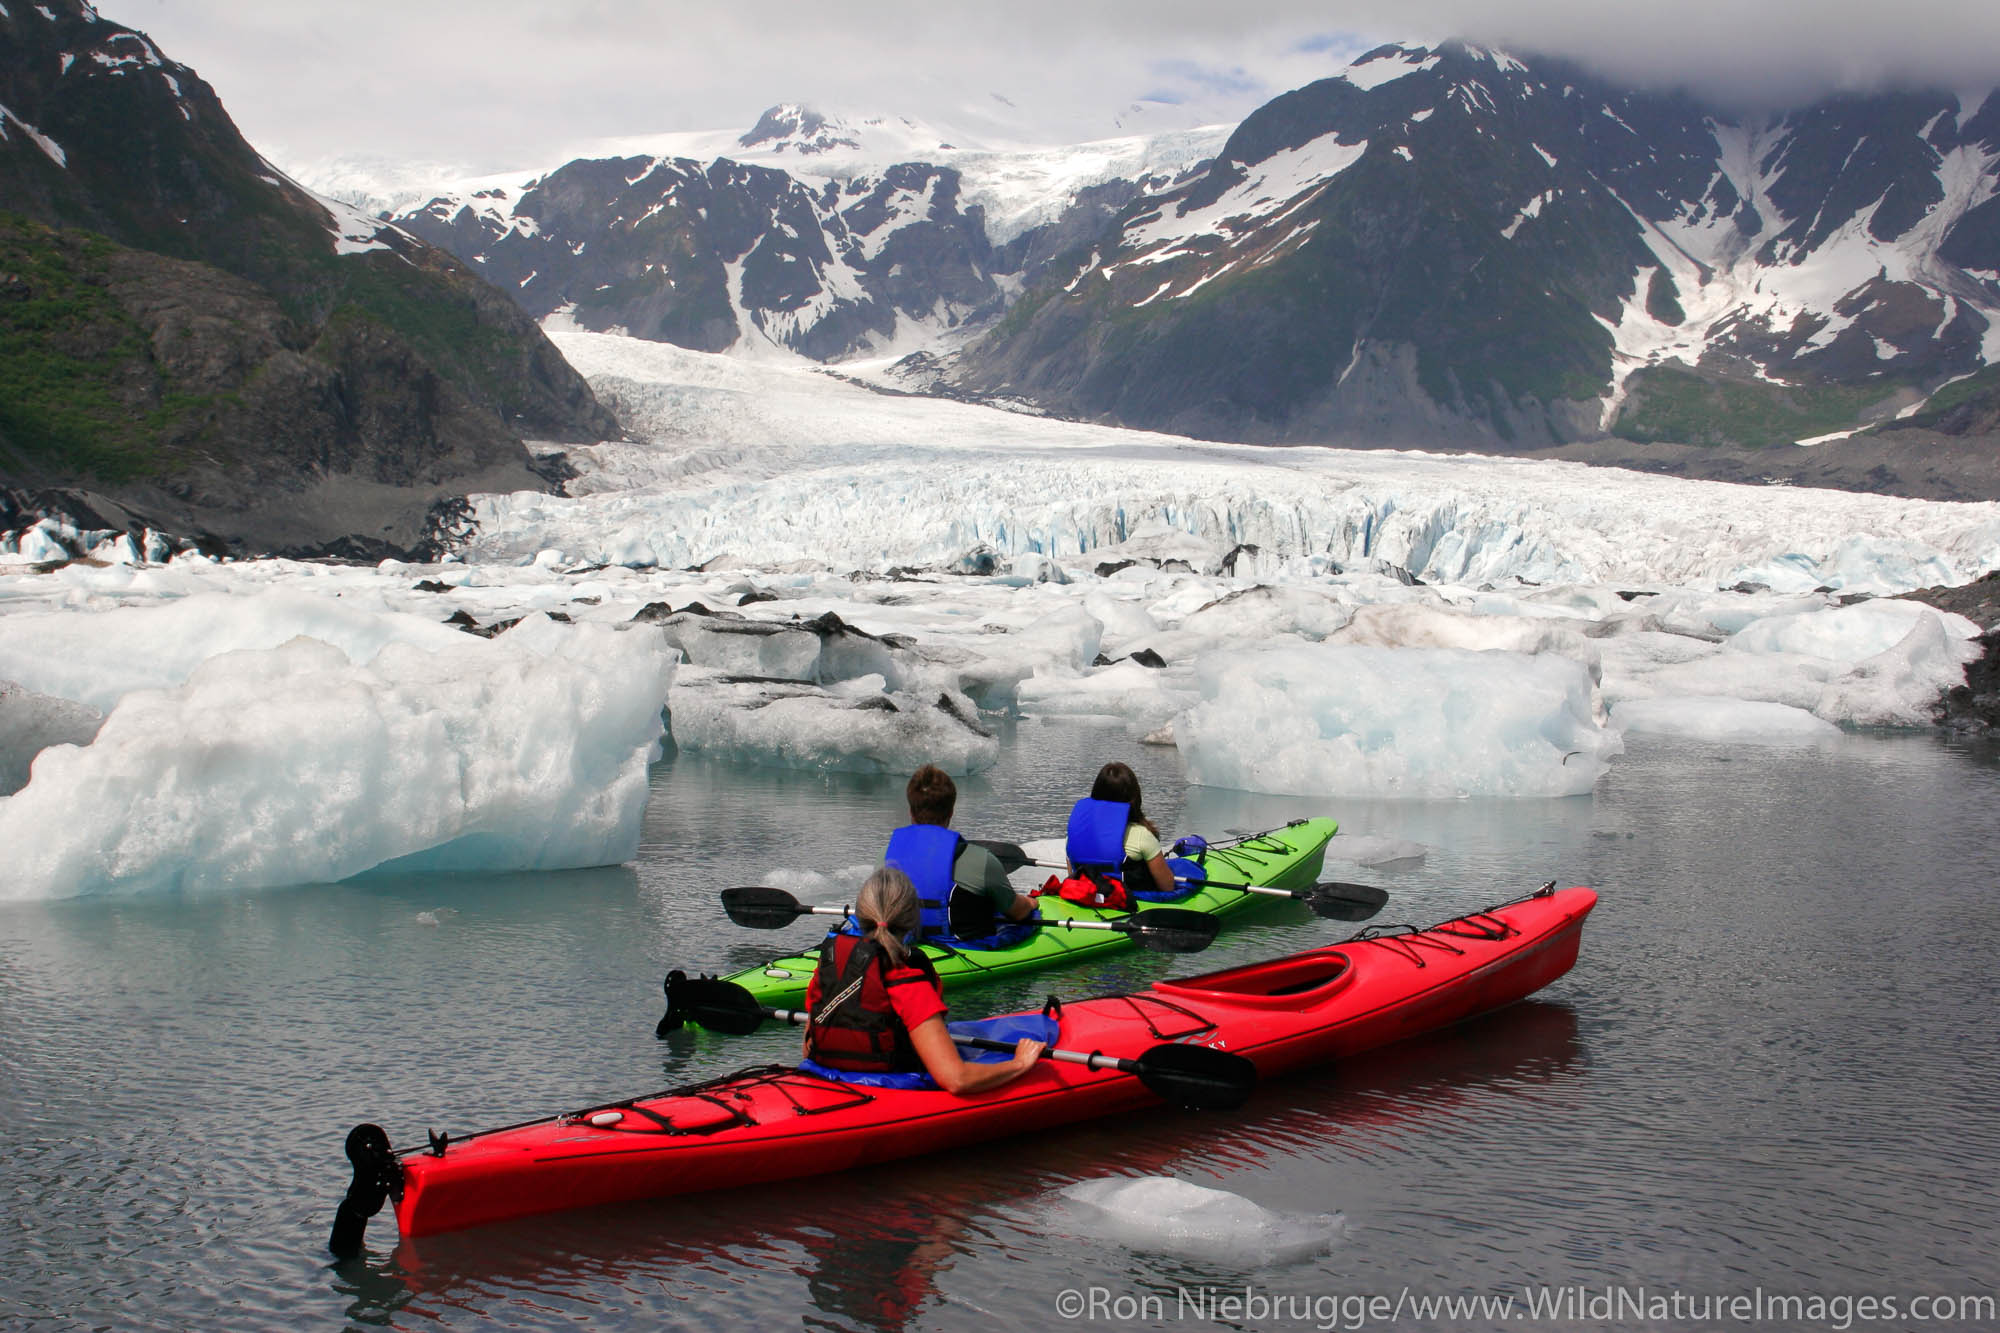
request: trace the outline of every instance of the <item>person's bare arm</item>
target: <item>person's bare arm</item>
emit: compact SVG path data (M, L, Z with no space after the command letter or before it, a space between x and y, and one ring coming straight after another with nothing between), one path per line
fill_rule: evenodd
M1011 1060L999 1063L967 1062L960 1056L941 1015L937 1015L919 1024L910 1034L913 1047L932 1077L943 1090L961 1095L994 1089L1012 1081L1033 1067L1046 1044L1032 1039L1021 1039Z

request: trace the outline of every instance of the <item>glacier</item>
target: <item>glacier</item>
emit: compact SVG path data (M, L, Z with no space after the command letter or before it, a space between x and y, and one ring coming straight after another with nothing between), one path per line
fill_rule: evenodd
M664 742L738 762L825 771L900 772L927 760L976 774L1000 753L996 715L1107 719L1131 737L1177 748L1190 783L1312 797L1584 796L1624 751L1672 737L1721 745L1814 744L1865 728L1928 726L1930 706L1978 652L1979 625L1891 595L2000 567L2000 506L1686 481L1570 464L1441 454L1221 446L942 400L888 396L818 368L707 355L605 335L555 335L639 438L571 449L572 493L473 496L477 530L440 564L214 560L125 535L29 529L0 542L0 721L19 790L0 798L0 837L17 866L7 897L241 888L333 880L388 867L525 868L617 862L635 845L649 759ZM1411 844L1354 855L1422 856Z

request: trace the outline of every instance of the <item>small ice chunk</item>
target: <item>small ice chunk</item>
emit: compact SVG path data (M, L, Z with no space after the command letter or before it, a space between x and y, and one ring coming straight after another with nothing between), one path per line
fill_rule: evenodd
M1330 636L1337 643L1390 647L1445 648L1537 654L1557 653L1585 664L1594 683L1601 678L1601 656L1597 643L1558 619L1471 614L1443 606L1410 603L1365 605L1354 610L1351 623Z
M778 868L766 872L762 878L762 884L789 892L803 902L815 905L847 905L861 884L876 867L872 864L863 864L830 871L822 871Z
M1327 844L1325 855L1328 860L1370 867L1399 866L1416 866L1425 860L1428 850L1423 843L1374 835L1343 833Z
M1081 605L1069 605L1042 617L1006 637L1003 650L1033 664L1038 671L1044 668L1080 672L1089 667L1098 655L1103 635L1103 624Z
M1341 1214L1279 1212L1236 1194L1166 1176L1086 1180L1060 1190L1059 1223L1063 1228L1086 1236L1106 1238L1140 1253L1161 1253L1248 1269L1293 1262L1328 1252L1345 1237L1347 1226Z
M1541 797L1587 794L1622 747L1617 734L1595 721L1591 681L1585 666L1561 655L1321 645L1221 655L1203 664L1196 676L1203 701L1175 724L1190 782L1269 794L1413 797L1497 796Z
M1127 659L1078 677L1047 675L1022 681L1017 690L1017 700L1022 712L1035 716L1070 715L1119 717L1151 732L1197 701L1184 674L1147 667Z
M1323 640L1345 628L1356 614L1329 594L1313 588L1258 586L1229 593L1188 615L1180 625L1181 632L1213 639L1261 640L1288 634L1314 641Z
M1140 601L1117 596L1099 586L1084 594L1082 605L1102 625L1101 646L1107 651L1123 652L1127 642L1155 633L1161 628L1160 624Z
M1047 555L1037 552L1023 552L1011 558L1007 563L1007 571L1013 578L1027 582L1066 585L1070 583L1068 575L1058 563Z
M1803 709L1778 703L1709 696L1658 696L1622 701L1612 708L1612 725L1626 732L1677 736L1706 741L1745 744L1809 744L1838 737L1839 728Z
M998 761L998 740L977 723L977 710L966 696L945 690L933 695L893 692L860 697L804 683L728 680L712 672L684 669L667 699L673 736L678 746L771 767L867 773L905 773L930 762L959 777L983 770Z

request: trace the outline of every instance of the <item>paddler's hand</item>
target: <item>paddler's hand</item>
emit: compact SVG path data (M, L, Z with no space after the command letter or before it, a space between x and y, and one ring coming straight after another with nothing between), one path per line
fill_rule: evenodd
M1025 1072L1033 1067L1046 1047L1046 1043L1035 1039L1024 1038L1017 1043L1011 1064L1018 1072Z

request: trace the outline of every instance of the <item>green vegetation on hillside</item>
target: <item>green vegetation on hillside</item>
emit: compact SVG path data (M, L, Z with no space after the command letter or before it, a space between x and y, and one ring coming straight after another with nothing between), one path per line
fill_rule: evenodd
M1642 443L1662 442L1759 447L1792 443L1856 426L1864 410L1892 394L1900 385L1886 380L1864 385L1780 385L1767 382L1722 379L1675 366L1653 366L1634 372L1627 384L1628 398L1613 428L1617 435Z
M54 471L80 473L115 482L146 478L171 466L159 442L171 429L208 407L210 398L175 391L154 362L147 336L110 292L109 264L118 247L104 238L82 232L57 232L13 214L0 213L0 443L31 464Z

